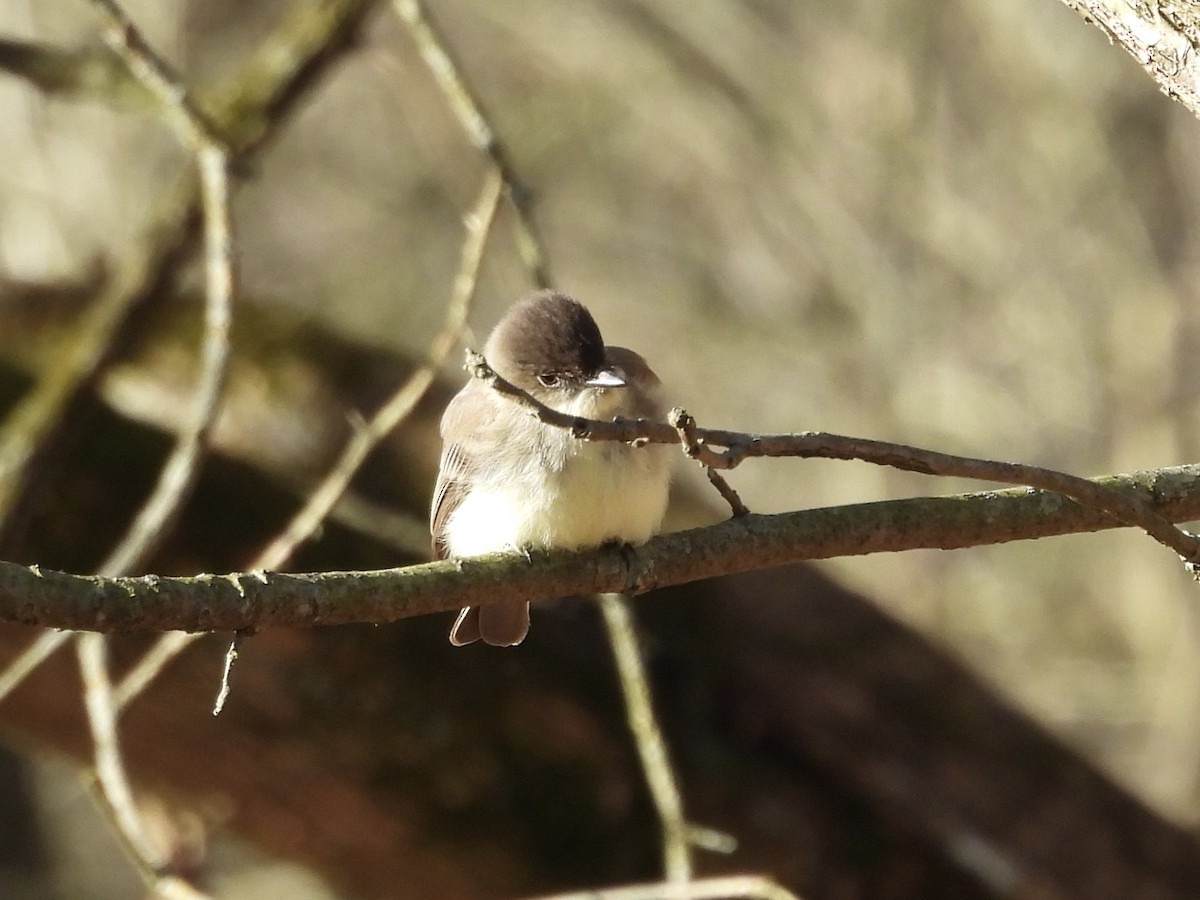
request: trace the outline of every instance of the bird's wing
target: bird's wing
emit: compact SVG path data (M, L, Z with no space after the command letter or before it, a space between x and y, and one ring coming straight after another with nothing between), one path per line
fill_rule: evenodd
M479 468L486 458L488 436L495 428L497 406L489 388L477 380L472 380L451 401L442 417L441 426L443 446L431 509L430 526L434 558L444 558L449 555L444 532L450 517L462 501ZM456 435L454 441L446 441L447 433Z

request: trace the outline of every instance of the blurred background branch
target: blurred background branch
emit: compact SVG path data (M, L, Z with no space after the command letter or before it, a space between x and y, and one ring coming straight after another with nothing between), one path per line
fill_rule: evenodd
M202 204L215 193L188 173L171 186L161 188L159 218L151 222L137 248L121 256L116 273L73 333L67 335L53 364L6 422L0 437L0 541L11 539L39 479L35 465L53 454L53 446L70 420L77 421L82 395L122 348L136 325L139 308L166 296L198 233ZM287 20L230 84L214 91L214 126L229 137L235 160L245 161L266 139L324 65L338 53L369 8L368 2L336 1L301 11ZM226 167L224 161L201 168L211 174ZM89 54L75 55L86 67ZM79 76L94 89L95 79ZM212 175L203 184L212 185Z
M190 98L180 78L156 55L120 6L111 0L94 0L105 23L105 41L133 76L157 102L159 116L173 126L181 143L194 154L198 177L204 240L205 300L201 363L188 413L152 490L118 544L97 570L103 574L121 574L144 563L171 530L199 475L199 465L217 416L229 366L229 335L236 278L229 184L230 151ZM123 761L117 727L119 709L113 695L107 641L103 635L85 634L76 638L85 706L92 741L94 768L102 804L149 890L161 896L188 890L169 861L149 841ZM41 638L32 645L34 654L46 654L49 645ZM111 356L113 348L94 343L98 357ZM117 332L102 327L100 339L117 338ZM29 651L20 658L18 669L28 669ZM32 455L45 454L45 447L32 450ZM19 465L14 477L25 477ZM60 394L69 406L71 397Z

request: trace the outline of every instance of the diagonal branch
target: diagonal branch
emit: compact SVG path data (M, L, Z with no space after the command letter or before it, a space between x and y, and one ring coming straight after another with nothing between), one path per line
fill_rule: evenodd
M85 634L77 641L78 655L83 682L85 707L93 740L96 777L101 789L100 795L118 826L115 830L128 846L132 858L139 869L155 875L164 868L165 859L148 837L127 778L117 736L115 706L112 701L112 687L110 679L107 643L103 634Z
M372 419L356 432L327 477L309 497L304 507L292 520L285 529L255 560L255 566L270 569L285 564L297 546L313 534L344 492L351 479L375 447L409 415L433 384L438 368L461 339L475 292L487 237L491 232L503 184L501 172L493 168L486 175L478 199L465 219L466 234L460 253L460 260L447 307L446 323L429 348L428 359L393 395Z
M416 44L420 54L475 149L488 157L500 173L517 216L516 233L519 251L534 282L540 288L551 287L553 283L542 239L533 214L533 194L519 177L506 145L502 142L484 109L482 102L463 76L449 46L425 11L421 0L393 0L393 6Z
M620 594L599 595L599 605L613 651L619 682L624 698L627 719L638 751L652 801L657 811L663 836L663 873L669 883L678 884L690 881L694 871L682 796L661 729L656 718L641 648L628 600Z
M285 565L297 548L318 529L372 451L412 412L433 383L438 367L461 338L475 293L486 242L494 223L502 187L500 174L494 169L487 173L477 201L465 218L466 234L460 253L460 261L447 308L445 325L430 345L427 362L417 369L367 423L357 430L328 474L309 496L304 506L288 523L283 530L250 564L254 568L272 569ZM164 636L134 665L117 686L115 693L118 707L124 709L196 636L176 632Z
M157 484L123 538L100 568L106 574L124 573L143 565L165 537L198 478L201 457L216 419L228 369L230 347L229 338L236 273L229 202L228 155L220 145L204 141L197 154L203 196L206 278L205 331L201 355L201 370L197 379L192 409L160 474Z
M91 4L99 11L105 23L103 35L105 43L122 61L131 76L156 99L161 113L187 142L199 147L224 144L215 127L192 100L179 78L148 44L120 5L113 0L90 0Z

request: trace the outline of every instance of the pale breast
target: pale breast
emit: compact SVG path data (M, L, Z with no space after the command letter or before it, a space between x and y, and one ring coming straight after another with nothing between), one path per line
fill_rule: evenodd
M669 448L658 446L635 448L620 444L580 442L566 436L565 454L556 454L562 466L551 468L533 454L530 464L518 476L504 482L491 481L474 487L454 512L447 532L452 556L470 556L521 547L551 547L578 548L615 540L641 544L657 531L667 506Z

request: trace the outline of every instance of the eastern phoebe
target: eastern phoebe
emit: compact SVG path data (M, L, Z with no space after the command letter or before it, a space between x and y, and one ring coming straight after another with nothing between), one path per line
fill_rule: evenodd
M633 544L645 542L658 530L668 502L670 450L666 445L633 446L615 442L592 442L576 439L566 430L546 425L478 379L473 379L451 400L440 423L443 448L431 512L432 547L437 558L470 556L527 548L581 548L615 540ZM640 355L623 347L606 347L594 319L583 305L562 293L541 290L515 304L495 327L485 346L484 356L495 371L548 406L569 414L594 419L662 417L657 395L660 381ZM529 603L519 601L462 609L449 635L456 647L482 639L487 645L519 645L529 628Z

